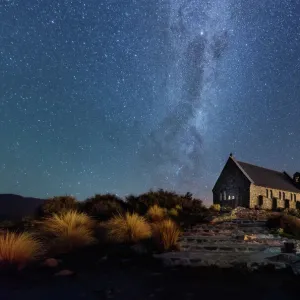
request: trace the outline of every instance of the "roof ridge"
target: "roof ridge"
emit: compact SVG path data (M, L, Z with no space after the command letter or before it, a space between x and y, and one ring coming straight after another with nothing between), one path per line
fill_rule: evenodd
M246 162L241 161L237 161L238 163L247 164L251 166L258 167L256 168L261 168L266 170L278 173L283 174L286 172L284 171L280 171L264 167L256 165Z

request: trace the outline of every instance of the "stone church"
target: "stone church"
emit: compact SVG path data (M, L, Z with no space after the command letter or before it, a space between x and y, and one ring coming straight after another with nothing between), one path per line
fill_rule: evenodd
M295 173L293 177L292 177L285 172L281 172L264 168L236 160L231 153L213 189L213 203L223 206L229 206L234 208L240 206L251 208L259 207L265 209L270 209L275 210L279 208L300 208L300 173Z

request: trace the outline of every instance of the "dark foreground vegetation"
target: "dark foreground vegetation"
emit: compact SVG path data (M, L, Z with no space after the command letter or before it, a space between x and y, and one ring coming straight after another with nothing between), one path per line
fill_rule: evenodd
M258 298L263 299L288 299L300 292L295 282L295 277L287 271L262 270L251 274L243 269L231 270L212 268L164 268L152 255L163 251L179 251L178 239L184 229L198 223L229 220L235 217L227 208L223 214L217 204L208 208L190 194L183 195L161 190L149 192L138 196L129 196L124 200L114 195L97 195L81 202L70 196L55 197L44 201L36 210L35 215L17 220L1 221L0 244L0 291L3 299L113 299L165 299L169 297L176 299L199 299L199 294L213 298L228 297L248 299ZM291 215L295 211L287 211L271 214L268 224L274 231L297 237L300 231L299 219Z
M214 210L207 209L200 200L196 199L190 194L182 195L162 190L148 192L138 196L131 195L124 200L114 195L109 194L103 195L96 195L82 202L77 201L74 197L68 196L55 197L44 201L36 210L35 215L17 220L5 220L0 223L0 270L20 270L29 266L34 262L51 257L59 258L63 254L65 260L76 251L88 248L94 250L90 253L97 261L102 249L113 251L121 248L123 252L129 249L139 253L149 253L178 250L178 239L183 228L198 222L203 222ZM82 254L80 260L84 261L86 255Z

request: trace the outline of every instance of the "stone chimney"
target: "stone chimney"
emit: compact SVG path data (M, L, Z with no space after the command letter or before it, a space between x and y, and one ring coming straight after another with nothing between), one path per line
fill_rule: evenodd
M300 172L296 172L293 176L293 180L295 185L296 185L296 187L300 189Z

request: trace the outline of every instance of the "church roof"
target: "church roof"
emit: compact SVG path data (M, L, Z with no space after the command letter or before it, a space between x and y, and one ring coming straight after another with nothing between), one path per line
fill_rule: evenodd
M254 184L260 186L286 191L294 192L296 193L300 193L300 189L299 189L294 185L293 180L286 172L281 172L254 165L245 162L237 161L233 159L241 170L250 180Z

